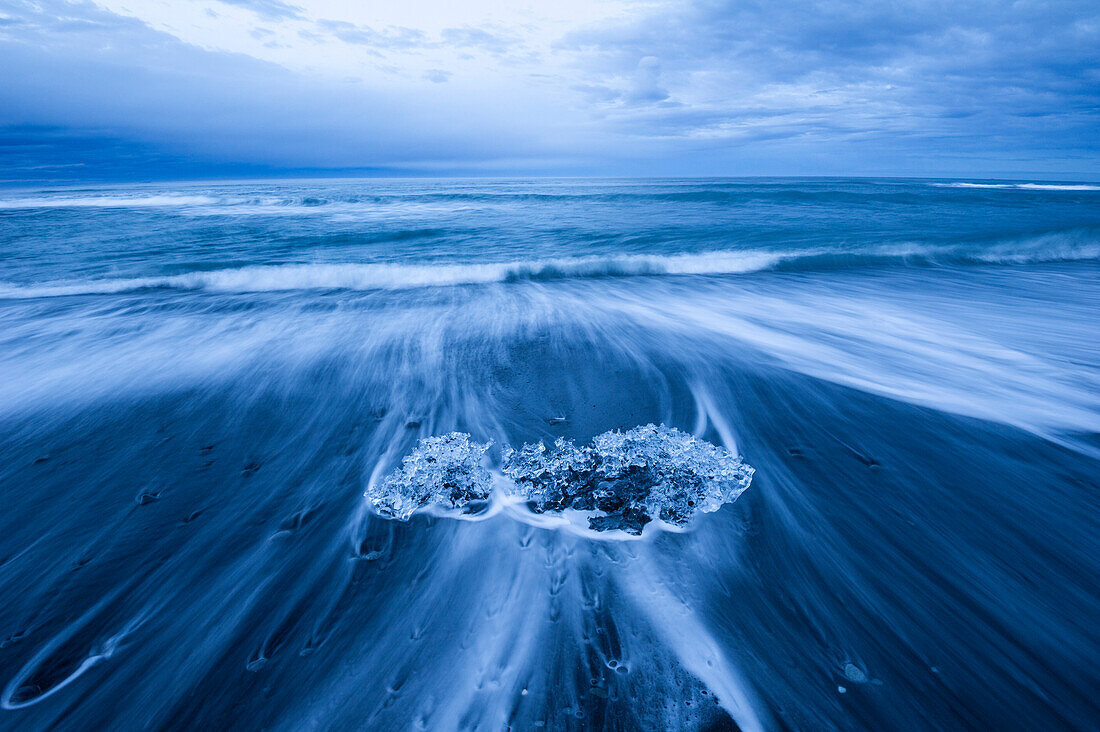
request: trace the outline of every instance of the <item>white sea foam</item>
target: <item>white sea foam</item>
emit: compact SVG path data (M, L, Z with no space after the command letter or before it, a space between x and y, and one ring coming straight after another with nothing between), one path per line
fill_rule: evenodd
M772 251L755 250L653 255L596 256L505 262L417 264L393 263L328 263L261 265L151 277L89 279L26 284L0 282L0 298L28 298L119 293L147 289L165 289L236 293L302 290L392 290L484 284L515 281L670 275L737 275L783 268L850 265L866 263L1023 264L1100 260L1100 242L1088 232L1066 232L1023 240L980 245L886 245L858 251L835 249Z
M1043 191L1100 191L1100 185L1084 184L1050 184L1028 183L982 183L954 182L952 183L939 183L933 184L940 187L994 189L1036 190Z
M115 196L93 195L88 196L33 198L17 198L0 200L0 209L80 208L123 208L204 206L216 203L217 199L208 196L196 195Z
M351 290L388 290L490 283L507 281L671 274L736 274L766 269L785 259L797 258L801 253L731 252L671 256L641 255L614 257L585 257L499 263L418 265L389 263L369 264L338 263L316 264L264 265L166 276L56 282L32 285L0 284L0 297L26 298L89 294L106 294L153 288L231 292L344 289Z

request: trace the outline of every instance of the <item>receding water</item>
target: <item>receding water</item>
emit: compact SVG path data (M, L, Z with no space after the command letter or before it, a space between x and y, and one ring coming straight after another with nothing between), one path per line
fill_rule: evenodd
M1100 191L1088 184L831 180L283 182L0 191L0 728L482 729L1093 728L1100 717L1100 589ZM507 478L507 446L574 443L662 423L752 467L751 483L671 529L599 535L543 511L414 512L404 521L378 516L367 493L382 485L425 438L458 432L489 448L475 457L495 487Z

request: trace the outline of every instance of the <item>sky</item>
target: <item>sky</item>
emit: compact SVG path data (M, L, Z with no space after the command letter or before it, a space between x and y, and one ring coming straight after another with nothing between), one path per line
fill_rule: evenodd
M1100 3L984 0L768 0L754 1L690 0L404 0L345 2L329 0L0 0L0 181L233 177L289 175L859 175L1100 178Z

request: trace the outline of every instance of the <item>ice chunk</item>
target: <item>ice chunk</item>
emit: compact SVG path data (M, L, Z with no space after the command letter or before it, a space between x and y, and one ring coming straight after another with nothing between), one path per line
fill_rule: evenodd
M502 502L523 503L535 514L562 514L586 518L589 531L618 530L638 536L655 519L677 527L687 527L698 512L711 512L734 500L748 487L754 472L741 458L718 446L668 426L648 424L624 432L612 431L596 436L590 445L580 447L560 437L550 448L540 442L505 451L502 472L511 481L502 481ZM471 503L488 501L492 492L493 478L481 462L489 445L472 441L469 435L457 432L423 439L397 470L366 493L378 514L405 520L416 510L430 506L465 511Z
M464 508L472 502L488 500L492 486L491 474L482 464L482 459L491 444L474 442L467 433L454 432L444 435L422 439L415 450L404 458L401 466L380 483L368 488L366 496L379 514L406 521L416 510L429 505L438 505L450 508Z
M843 672L846 678L851 682L859 684L865 683L868 679L865 671L854 664L849 662L844 667Z
M515 483L515 494L538 505L542 511L559 511L572 505L573 491L588 483L592 469L592 462L586 449L576 447L573 442L559 438L549 451L543 443L525 444L520 449L509 449L505 451L503 473Z
M589 519L589 528L598 531L617 529L638 535L653 518L678 526L687 526L698 512L710 512L736 499L750 484L754 470L729 451L668 426L648 424L625 432L613 431L596 436L590 446L580 447L559 438L550 450L540 443L505 452L503 471L515 484L518 494L530 501L531 510L540 513L571 509L594 513Z

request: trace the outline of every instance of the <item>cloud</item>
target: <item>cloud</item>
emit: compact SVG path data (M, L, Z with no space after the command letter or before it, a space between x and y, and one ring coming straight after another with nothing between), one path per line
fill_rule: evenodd
M654 56L644 56L638 63L631 90L626 96L629 101L637 103L653 103L663 101L669 98L669 92L660 85L661 68L659 59Z
M300 19L304 17L302 8L285 3L280 0L218 0L224 4L247 9L266 19L273 20Z
M204 169L265 171L343 168L451 172L472 170L666 174L811 173L901 174L1059 170L1100 173L1100 8L1085 2L899 0L892 4L834 0L652 2L632 7L631 13L567 29L555 37L549 30L515 24L436 25L434 31L409 25L361 22L367 15L320 19L308 0L300 7L275 0L231 0L274 22L238 29L243 50L279 60L307 55L299 70L240 53L209 50L89 2L0 0L0 69L0 165L26 170L140 170L159 174Z
M330 33L340 40L350 44L367 46L378 49L406 49L424 46L429 42L427 36L423 31L402 27L393 27L380 31L346 21L323 19L317 22L318 27Z
M556 155L556 135L546 131L559 122L534 106L523 116L502 117L492 105L461 92L427 95L414 88L385 92L341 81L323 82L241 54L214 52L190 46L135 19L110 13L93 4L45 0L11 5L0 33L0 64L6 79L0 90L0 167L25 171L40 165L79 164L90 173L170 176L197 171L269 171L296 169L468 170L496 166L499 161ZM423 84L442 79L443 71Z
M451 72L438 69L430 69L424 73L424 78L434 83L444 83L449 80L452 75Z
M316 27L346 43L365 46L380 50L425 50L451 48L460 49L477 49L496 54L506 53L517 43L503 34L492 33L482 28L469 27L455 28L445 28L434 38L422 30L397 26L391 26L381 30L343 20L323 19L316 22Z
M514 40L501 34L493 33L483 28L467 27L458 28L446 28L441 31L440 36L443 44L455 47L469 47L478 48L493 53L504 53L511 49L515 44Z
M682 134L686 139L708 134L740 137L747 119L765 121L803 117L804 125L784 125L791 136L865 133L873 135L910 134L926 139L939 138L951 146L977 148L990 144L990 134L1027 146L1046 147L1053 132L1065 147L1096 149L1100 100L1100 6L1084 2L1048 3L986 1L973 3L906 0L894 3L833 1L714 2L709 0L667 7L642 18L573 32L559 41L558 49L578 54L583 89L602 90L603 103L613 108L673 98L692 110L671 109L659 115L620 112L625 125L636 134Z

